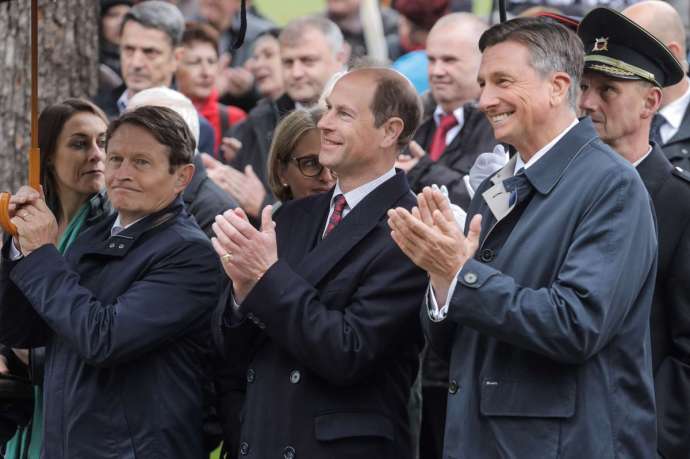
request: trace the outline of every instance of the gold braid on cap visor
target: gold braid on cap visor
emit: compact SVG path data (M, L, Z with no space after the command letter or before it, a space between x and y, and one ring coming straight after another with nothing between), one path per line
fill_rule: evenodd
M654 74L638 67L607 56L597 55L587 55L584 59L585 62L596 62L601 64L589 65L589 67L595 70L599 70L628 77L635 76L642 78L651 82L658 86L660 86L656 79Z

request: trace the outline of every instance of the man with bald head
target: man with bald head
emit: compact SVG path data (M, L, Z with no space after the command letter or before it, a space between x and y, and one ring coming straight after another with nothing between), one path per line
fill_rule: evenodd
M476 80L481 57L478 45L479 38L488 26L481 18L468 13L455 13L441 17L432 28L427 39L428 75L432 96L436 104L432 112L428 113L415 136L415 140L421 148L411 148L408 155L401 156L397 167L407 171L412 190L419 193L424 186L435 184L447 186L451 201L465 208L469 205L470 197L463 181L480 153L492 150L496 142L489 122L476 106L480 89Z
M663 89L663 96L660 110L653 123L650 137L661 145L665 154L672 164L690 172L690 82L687 76L678 83ZM685 29L681 18L677 11L668 3L656 0L639 2L625 9L623 14L643 27L663 43L683 66L683 70L687 73L688 67Z
M409 144L421 116L421 104L411 83L394 70L380 68L353 70L339 79L326 99L327 108L318 125L321 131L320 163L337 174L338 180L333 191L282 204L272 223L270 205L263 209L261 231L252 228L242 211L228 212L216 218L214 245L231 282L222 322L229 361L248 362L246 397L238 450L241 456L325 459L353 458L404 459L412 457L406 405L418 368L418 354L423 342L419 321L419 308L426 286L426 276L407 259L392 240L386 224L386 211L399 205L411 210L415 202L404 173L393 168L399 152Z

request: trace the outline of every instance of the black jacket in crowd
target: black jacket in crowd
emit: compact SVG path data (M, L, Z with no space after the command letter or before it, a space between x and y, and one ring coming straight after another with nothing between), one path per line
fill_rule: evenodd
M470 197L463 181L463 176L467 175L479 154L492 151L497 142L494 137L492 129L485 115L479 111L475 104L469 103L464 106L464 124L460 132L446 148L437 162L433 162L427 154L408 172L408 180L413 191L418 193L426 186L434 185L445 185L448 189L450 200L464 209L468 208L470 201ZM432 112L417 131L414 139L424 150L428 152L432 142L436 128Z
M246 119L232 128L230 136L236 138L242 143L242 147L230 165L242 172L247 165L251 165L257 175L264 185L267 193L266 204L273 202L275 199L268 183L268 177L267 164L273 133L280 119L295 108L295 102L285 93L275 101L264 99L253 109L249 113Z
M675 135L662 145L663 152L672 164L681 168L687 171L690 171L690 103L687 107L679 128Z
M652 153L636 167L652 199L656 213L659 236L658 269L651 313L651 337L658 426L658 449L663 458L687 458L690 451L690 430L687 423L690 418L690 173L677 169L667 161L659 146L655 144Z

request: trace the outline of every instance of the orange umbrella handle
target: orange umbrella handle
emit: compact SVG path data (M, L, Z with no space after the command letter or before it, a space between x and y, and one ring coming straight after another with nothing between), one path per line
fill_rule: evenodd
M17 233L17 229L15 225L11 223L9 213L9 207L10 193L2 192L0 195L0 225L6 233L16 237Z
M29 185L36 190L40 192L40 151L38 145L38 46L37 40L38 26L38 5L37 0L31 0L31 146L29 154ZM0 194L0 225L5 232L14 236L18 235L16 226L11 223L9 213L9 203L11 195L7 191Z

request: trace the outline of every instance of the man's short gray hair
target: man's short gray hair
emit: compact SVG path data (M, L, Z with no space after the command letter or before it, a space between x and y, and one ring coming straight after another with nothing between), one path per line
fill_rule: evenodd
M334 56L343 51L344 43L344 39L341 31L337 25L332 21L324 17L318 16L306 16L294 20L288 23L279 35L280 45L293 46L304 44L303 37L307 30L317 30L323 34L326 40L328 46Z
M531 66L541 75L546 77L555 72L565 72L571 77L571 85L568 90L568 100L571 107L577 111L577 100L584 64L584 47L579 37L566 27L549 19L524 17L513 19L503 23L492 26L482 35L479 41L479 47L482 52L487 48L503 42L513 41L521 44L529 50L531 58Z
M123 19L121 27L121 32L124 28L125 24L129 21L133 21L138 23L147 28L151 28L159 30L169 36L172 46L176 47L180 45L185 27L185 22L184 17L177 7L167 2L159 0L148 0L134 6L128 11Z

